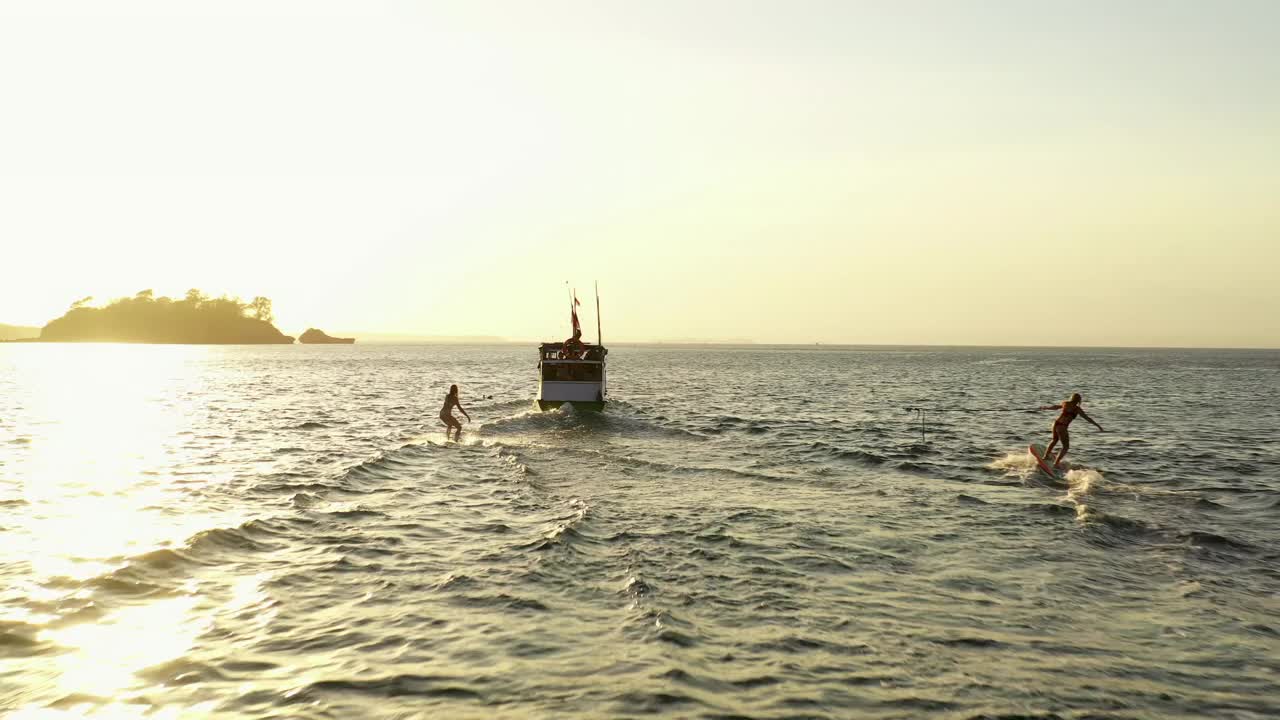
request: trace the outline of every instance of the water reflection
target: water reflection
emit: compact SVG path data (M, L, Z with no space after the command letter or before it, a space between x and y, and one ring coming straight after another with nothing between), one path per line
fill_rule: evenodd
M16 517L17 531L4 534L0 551L6 556L24 559L36 581L62 577L80 580L108 571L124 557L146 551L186 536L197 519L188 517L178 524L160 510L179 493L165 482L164 471L180 461L171 442L191 409L173 400L172 387L181 382L184 366L193 353L191 349L101 345L66 348L34 348L15 357L20 412L39 426L30 429L23 451L5 475L24 504Z
M179 547L198 531L236 520L212 508L192 508L191 487L173 482L174 471L193 460L182 441L184 432L206 409L199 404L200 365L217 348L110 345L41 346L7 347L1 368L8 391L0 407L17 434L4 449L0 495L0 580L12 590L1 597L0 619L38 629L34 640L49 651L37 670L46 681L43 695L62 698L54 708L35 701L12 717L146 717L189 716L194 708L160 710L149 703L138 705L121 699L119 694L141 685L137 671L183 656L211 622L209 613L196 611L202 600L193 587L175 587L137 597L104 597L93 582L160 548Z
M86 695L105 699L133 685L137 671L180 657L193 646L195 638L209 626L209 619L190 616L199 598L187 596L160 600L133 607L125 608L98 622L77 624L64 628L45 630L43 638L71 651L55 659L60 691L68 695Z

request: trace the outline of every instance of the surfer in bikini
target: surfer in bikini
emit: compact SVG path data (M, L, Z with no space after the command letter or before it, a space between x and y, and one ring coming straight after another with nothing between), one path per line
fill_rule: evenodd
M456 431L455 440L460 440L461 430L461 424L451 413L452 408L455 407L466 416L468 423L471 419L466 410L461 406L458 395L458 388L456 384L451 386L440 412L440 419L446 426L446 440L449 440L449 434L451 430Z
M1079 393L1074 393L1069 399L1059 404L1040 406L1037 410L1061 410L1060 415L1055 419L1052 430L1052 439L1043 453L1046 460L1051 456L1055 444L1061 442L1061 447L1054 465L1055 468L1059 466L1069 450L1069 425L1078 416L1082 417L1101 431L1106 432L1103 428L1084 412L1081 406L1082 398Z

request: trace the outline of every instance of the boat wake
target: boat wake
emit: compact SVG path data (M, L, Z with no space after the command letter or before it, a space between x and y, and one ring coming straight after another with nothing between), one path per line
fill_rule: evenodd
M1100 490L1105 486L1105 479L1099 471L1087 468L1069 470L1065 477L1068 487L1067 497L1071 500L1079 500Z
M997 471L1007 476L1014 477L1024 482L1040 471L1034 459L1025 449L1019 452L1010 452L988 464L986 468Z

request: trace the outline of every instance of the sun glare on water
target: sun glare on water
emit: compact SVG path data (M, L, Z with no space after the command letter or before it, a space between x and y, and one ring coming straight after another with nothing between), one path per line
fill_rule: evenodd
M167 446L182 426L183 408L164 392L192 353L156 351L151 348L105 345L70 348L71 352L41 352L18 366L20 388L26 389L30 415L43 424L34 428L26 452L6 475L16 484L29 511L22 516L22 532L5 534L6 553L29 561L35 579L61 577L82 580L106 571L124 557L153 549L173 538L175 518L159 517L165 498L174 494L162 473L174 463Z
M151 551L179 547L194 534L230 520L212 508L193 509L190 487L173 472L192 460L181 442L194 417L205 410L195 400L199 379L195 369L214 348L110 345L16 347L5 359L16 389L16 426L20 433L0 479L4 532L0 537L0 561L6 583L22 592L1 598L0 617L40 626L36 640L57 650L38 660L38 671L63 699L50 708L46 699L28 703L12 717L134 717L165 717L164 708L122 702L118 694L146 685L137 672L184 656L211 621L195 609L202 601L194 586L102 598L102 581ZM18 605L21 598L42 599L51 612L39 613ZM193 707L174 715L191 716Z

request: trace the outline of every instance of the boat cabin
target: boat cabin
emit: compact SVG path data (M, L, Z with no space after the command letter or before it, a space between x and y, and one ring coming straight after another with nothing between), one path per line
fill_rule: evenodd
M606 358L608 351L604 346L570 341L540 344L539 381L536 403L540 409L547 410L556 408L567 402L584 409L602 409L605 402L606 380Z

